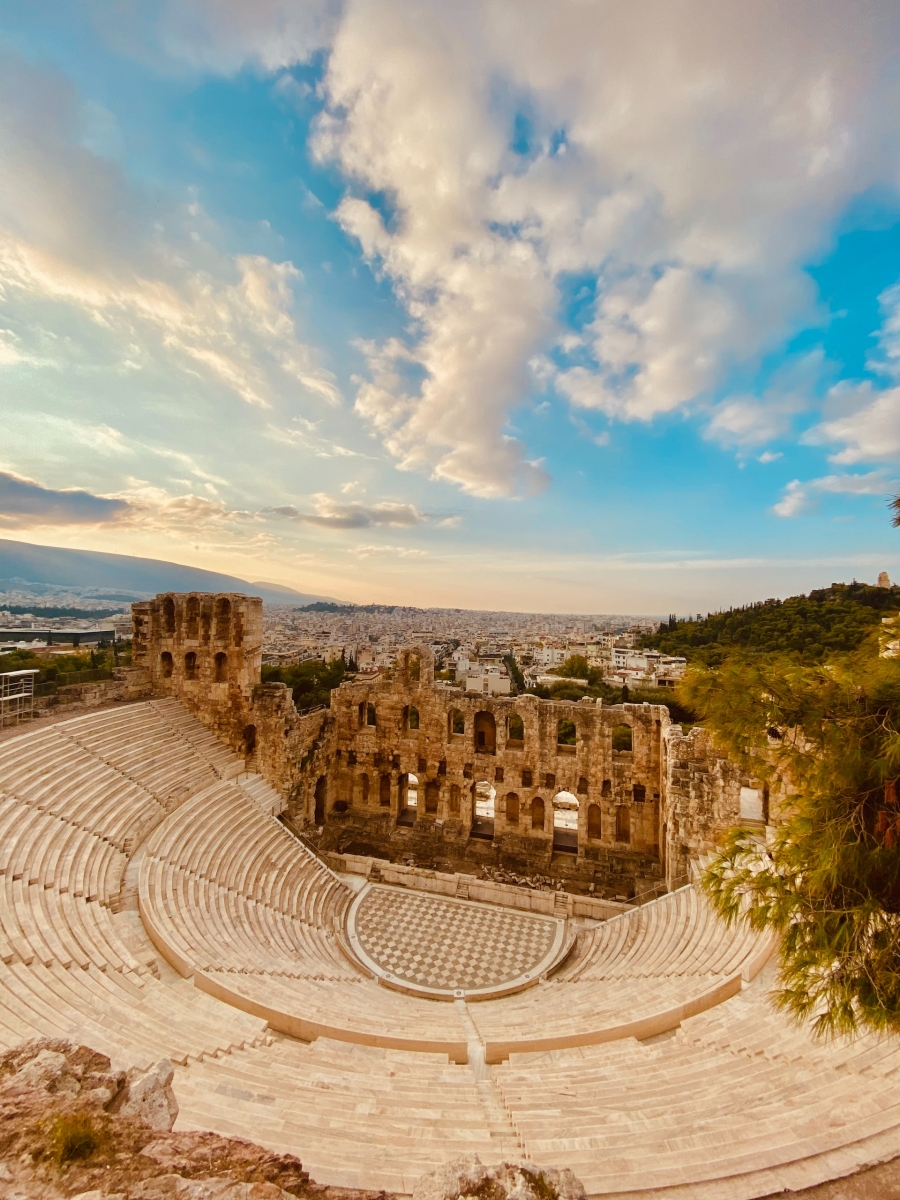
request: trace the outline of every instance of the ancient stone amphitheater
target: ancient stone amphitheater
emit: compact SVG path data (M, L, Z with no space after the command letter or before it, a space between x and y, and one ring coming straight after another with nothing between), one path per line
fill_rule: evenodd
M127 1067L169 1056L177 1065L178 1128L215 1130L298 1155L317 1182L407 1193L420 1175L460 1153L477 1152L484 1161L523 1158L574 1170L592 1196L740 1200L808 1186L898 1153L900 1133L900 1044L872 1037L822 1045L778 1016L766 999L773 981L770 944L719 923L690 884L604 921L574 920L566 903L540 913L395 887L334 872L278 819L287 801L254 768L254 748L232 749L173 694L32 727L0 742L0 1042L5 1048L36 1036L62 1036L88 1044Z

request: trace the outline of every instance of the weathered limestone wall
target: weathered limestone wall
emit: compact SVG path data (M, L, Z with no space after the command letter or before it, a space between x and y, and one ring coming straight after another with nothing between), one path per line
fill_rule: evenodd
M57 714L73 714L112 704L144 699L153 694L149 673L142 668L114 668L112 679L89 683L64 685L49 695L36 698L34 702L35 711Z
M433 657L425 645L404 650L394 674L346 683L332 693L330 708L300 715L285 684L261 684L262 600L239 594L165 594L134 605L134 667L153 694L176 695L287 799L290 819L298 829L324 829L323 848L345 850L356 841L451 862L469 857L524 872L588 879L594 873L653 883L663 864L670 887L684 881L691 860L714 850L732 825L748 823L741 811L741 789L755 786L714 745L707 731L672 726L664 705L547 701L532 697L473 697L434 679ZM565 854L566 833L554 827L554 796L566 791L578 799L577 830ZM475 816L478 783L490 784L497 791L493 823ZM417 788L417 807L405 804L409 786ZM768 792L759 826L768 820Z

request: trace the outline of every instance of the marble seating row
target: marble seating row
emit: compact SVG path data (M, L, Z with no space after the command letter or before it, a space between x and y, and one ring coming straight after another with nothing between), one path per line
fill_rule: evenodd
M741 995L692 1018L670 1038L646 1044L630 1039L608 1044L514 1056L492 1071L517 1132L534 1160L573 1168L590 1194L618 1194L681 1186L693 1197L743 1198L818 1182L852 1162L867 1162L866 1140L887 1136L895 1141L900 1127L900 1079L867 1071L865 1083L849 1064L859 1055L864 1061L870 1049L853 1043L813 1044L806 1033L808 1054L780 1055L781 1042L796 1043L797 1032L766 1003L767 982L761 978ZM768 1056L731 1047L720 1040L732 1017L747 1020L749 1010L767 1032Z
M667 976L729 976L738 973L751 980L771 953L771 940L743 926L728 928L721 922L696 888L689 885L632 911L611 919L582 936L585 944L573 966L559 976L574 981L585 981Z
M304 1166L315 1179L336 1186L376 1189L408 1195L416 1179L452 1157L476 1152L484 1162L521 1158L523 1150L507 1121L492 1120L481 1099L480 1088L468 1067L448 1062L446 1055L380 1049L322 1038L308 1046L278 1036L274 1044L195 1062L177 1073L175 1085L180 1107L176 1129L216 1128L221 1133L249 1137L277 1151L297 1153L302 1148Z
M222 782L192 797L155 830L147 843L147 856L170 864L293 917L313 927L341 929L352 894L345 884L275 818L261 810L238 783Z

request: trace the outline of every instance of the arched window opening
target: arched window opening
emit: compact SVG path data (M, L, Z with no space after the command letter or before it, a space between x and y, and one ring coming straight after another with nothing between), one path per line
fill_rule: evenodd
M485 780L476 781L473 789L474 809L471 836L493 841L495 817L496 790L490 782Z
M245 757L250 757L255 752L257 743L257 730L256 726L252 724L248 724L244 729L242 735L242 739L243 753Z
M173 657L170 652L166 651L161 653L160 659L161 671L164 678L171 678L173 673Z
M410 773L401 775L398 782L399 790L399 800L398 825L414 825L416 820L418 803L418 779L416 775Z
M197 656L195 652L191 651L185 655L184 663L185 669L185 675L187 679L192 680L196 679L198 674L197 669Z
M633 801L637 803L644 803L646 799L646 789L644 785L638 784L633 785Z
M379 787L379 807L391 808L391 776L388 774L382 774L380 778Z
M408 662L408 678L410 682L419 682L421 677L421 661L418 655L410 655Z
M418 709L414 706L410 705L405 707L403 711L403 729L406 731L417 731L420 726L420 722Z
M576 796L568 791L561 791L554 796L552 803L553 813L553 849L557 852L577 854L578 844L578 826L579 802Z
M223 652L218 652L214 658L215 682L225 682L227 679L227 655Z
M496 750L496 725L493 713L482 711L475 714L474 725L475 748L476 753L495 754Z
M367 773L363 773L360 778L360 797L362 805L367 805L369 800L369 777Z
M318 826L323 826L325 822L326 805L327 795L327 778L324 776L320 776L315 786L314 800L315 804L314 813L314 823Z
M200 602L198 597L193 595L188 597L186 604L185 615L185 637L189 640L199 640L200 609Z
M175 623L175 606L174 599L170 596L165 596L163 603L163 619L164 631L166 635L174 635L176 626Z
M521 716L517 713L512 713L507 719L507 744L508 748L521 748L524 744L524 722Z
M449 715L449 733L451 736L456 735L465 735L465 718L463 713L457 709L452 709Z
M520 807L518 794L514 792L507 793L505 804L506 810L506 819L509 824L519 824Z
M366 725L370 727L375 727L377 719L375 706L371 703L367 703L366 708Z
M531 830L543 832L545 825L545 804L543 799L539 796L533 798L531 804Z
M631 726L627 724L618 724L613 727L612 734L612 750L619 753L632 752L633 746L633 735Z
M226 641L230 639L231 631L232 605L228 597L219 597L216 602L215 611L215 636L217 640Z
M611 782L608 778L602 781L601 796L603 798L610 798L612 793L612 787Z
M618 806L616 809L616 841L624 843L630 843L631 837L631 820L629 807L625 806Z
M587 823L587 834L589 838L599 840L602 836L602 818L600 805L592 804L588 806Z
M437 782L432 780L426 783L425 790L425 814L437 815L439 803L440 788Z
M461 790L458 784L453 783L450 787L449 800L449 815L452 817L459 817L460 813L461 799Z
M557 742L558 746L569 747L575 748L577 732L575 722L568 718L563 718L558 721L557 732Z

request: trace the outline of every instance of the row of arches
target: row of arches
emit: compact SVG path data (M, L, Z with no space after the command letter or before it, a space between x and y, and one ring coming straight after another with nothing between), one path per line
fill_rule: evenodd
M199 679L199 664L197 652L190 651L184 655L184 675L187 680ZM227 682L227 655L223 652L217 652L213 660L215 682ZM163 678L171 678L174 673L174 659L172 653L168 651L163 651L160 656L160 670Z
M209 620L203 621L199 596L189 595L185 603L184 612L184 636L186 640L201 640L201 630L206 637L209 632ZM213 611L213 630L215 639L221 641L231 640L233 617L231 600L226 596L221 596L216 599ZM164 635L175 636L177 629L177 610L173 596L166 596L162 603L162 622Z
M520 826L524 832L553 833L555 849L577 853L580 801L572 792L560 791L550 800L551 824L547 829L547 802L539 795L522 804L518 793L511 791L504 796L504 814L507 825ZM414 825L421 805L424 814L438 816L441 787L437 780L427 781L423 790L417 775L409 772L399 775L397 782L398 796L397 825ZM497 793L490 781L480 780L473 785L472 837L492 838L495 826ZM364 771L356 780L356 797L363 807L369 806L374 786L378 788L378 807L391 809L393 783L391 774L383 773L373 779ZM587 806L586 834L589 840L601 840L607 832L601 806L593 802ZM616 842L628 844L631 840L631 808L626 805L617 805L614 812ZM316 826L325 823L328 779L321 775L316 784L314 800ZM462 790L457 783L449 785L447 814L451 818L459 818L461 814ZM245 730L245 753L251 753L255 743L255 728L252 728L253 740L248 748ZM349 806L345 800L334 804L335 811L346 811Z
M487 710L474 713L473 724L474 745L476 752L495 755L497 747L497 730L495 715ZM523 749L525 742L525 730L523 718L516 712L505 717L506 735L506 749ZM633 733L631 725L621 722L612 728L612 750L618 753L630 753L633 749ZM564 748L574 748L577 743L577 728L573 719L563 717L557 723L557 745ZM466 716L460 709L451 709L448 714L448 738L466 736ZM362 701L358 707L358 724L360 728L377 726L377 713L373 703ZM406 705L402 712L401 727L404 732L417 731L420 727L420 711L413 705Z

